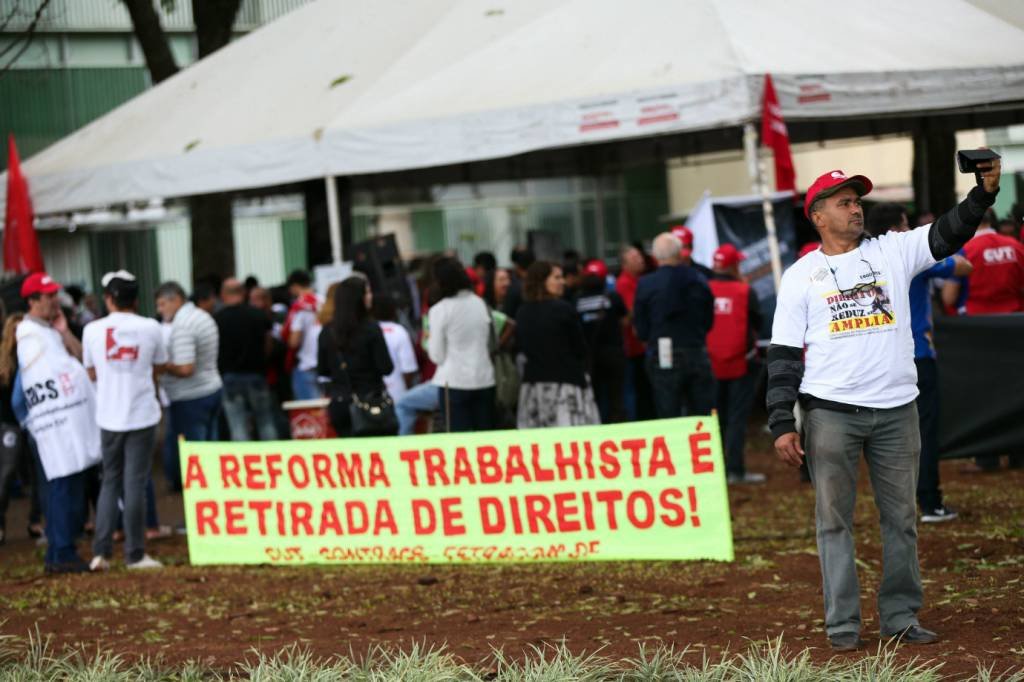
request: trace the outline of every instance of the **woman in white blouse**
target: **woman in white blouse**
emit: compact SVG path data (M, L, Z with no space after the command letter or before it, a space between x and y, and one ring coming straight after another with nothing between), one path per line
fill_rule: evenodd
M434 264L434 275L442 298L428 312L428 352L437 369L432 381L442 389L442 412L447 410L446 418L450 432L465 432L493 429L495 420L495 377L490 355L491 319L489 311L483 300L473 292L471 282L463 266L455 258L442 258Z

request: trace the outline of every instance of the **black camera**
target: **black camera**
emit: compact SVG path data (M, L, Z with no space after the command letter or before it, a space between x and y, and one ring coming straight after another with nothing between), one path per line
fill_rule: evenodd
M957 150L957 160L958 168L960 173L974 173L978 184L982 184L981 174L978 170L978 163L1000 159L1000 155L993 151L988 149L974 149L970 150Z

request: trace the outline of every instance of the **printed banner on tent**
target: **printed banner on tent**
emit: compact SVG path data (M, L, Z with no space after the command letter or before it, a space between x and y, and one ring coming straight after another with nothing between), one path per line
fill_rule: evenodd
M693 417L616 425L381 438L233 443L181 442L181 461L190 556L192 564L414 562L436 563L559 560L733 560L731 527L718 422L714 417Z

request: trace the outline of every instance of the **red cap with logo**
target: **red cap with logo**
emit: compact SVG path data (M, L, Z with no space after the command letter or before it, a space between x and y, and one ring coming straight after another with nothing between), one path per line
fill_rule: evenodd
M726 243L718 247L713 254L713 267L721 269L729 268L739 264L742 261L746 259L746 256L732 244Z
M586 263L583 269L584 274L598 277L604 280L608 275L608 267L601 259L592 259Z
M671 228L670 231L682 244L681 256L688 256L692 253L693 243L693 234L691 230L684 225L676 225Z
M816 199L829 197L843 187L852 187L861 197L872 191L873 186L871 182L866 176L860 175L848 176L841 170L834 170L823 174L817 178L807 191L804 207L805 216L810 218L810 209Z
M61 289L60 285L44 272L37 272L29 275L23 282L21 286L21 298L27 298L36 294L52 294L56 293Z

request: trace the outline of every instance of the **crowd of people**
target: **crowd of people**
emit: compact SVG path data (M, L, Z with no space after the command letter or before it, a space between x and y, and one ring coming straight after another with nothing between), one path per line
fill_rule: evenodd
M468 266L447 253L420 260L405 297L357 273L318 294L307 271L296 270L275 295L252 278L201 283L190 298L177 282L165 282L155 290L156 319L139 316L139 286L132 272L111 272L102 279L102 306L80 292L71 299L43 272L27 277L20 288L27 312L6 315L0 345L0 543L6 534L2 516L15 481L32 494L30 534L39 535L44 514L48 572L109 569L115 537L123 537L128 568L157 568L161 564L145 552L146 541L174 531L158 523L151 464L158 451L170 490L182 490L178 440L271 440L290 436L283 403L325 399L330 425L339 437L571 426L718 413L729 484L761 483L766 476L747 469L744 455L750 413L765 375L758 342L763 325L759 299L740 271L744 253L730 243L717 247L711 269L692 261L693 233L681 224L655 237L648 253L639 242L622 248L615 273L606 262L567 251L558 262L537 259L528 248L514 248L507 268L490 252L479 252ZM925 521L949 520L957 514L943 503L938 478L938 395L931 319L933 298L947 302L947 311L969 315L1024 310L1024 254L1015 223L999 223L988 210L976 235L957 253L917 276L910 288L922 447L918 502ZM867 216L867 232L876 237L909 229L906 210L897 204L880 204ZM76 541L91 524L94 557L87 565L76 551ZM800 253L803 260L817 247L811 243Z

